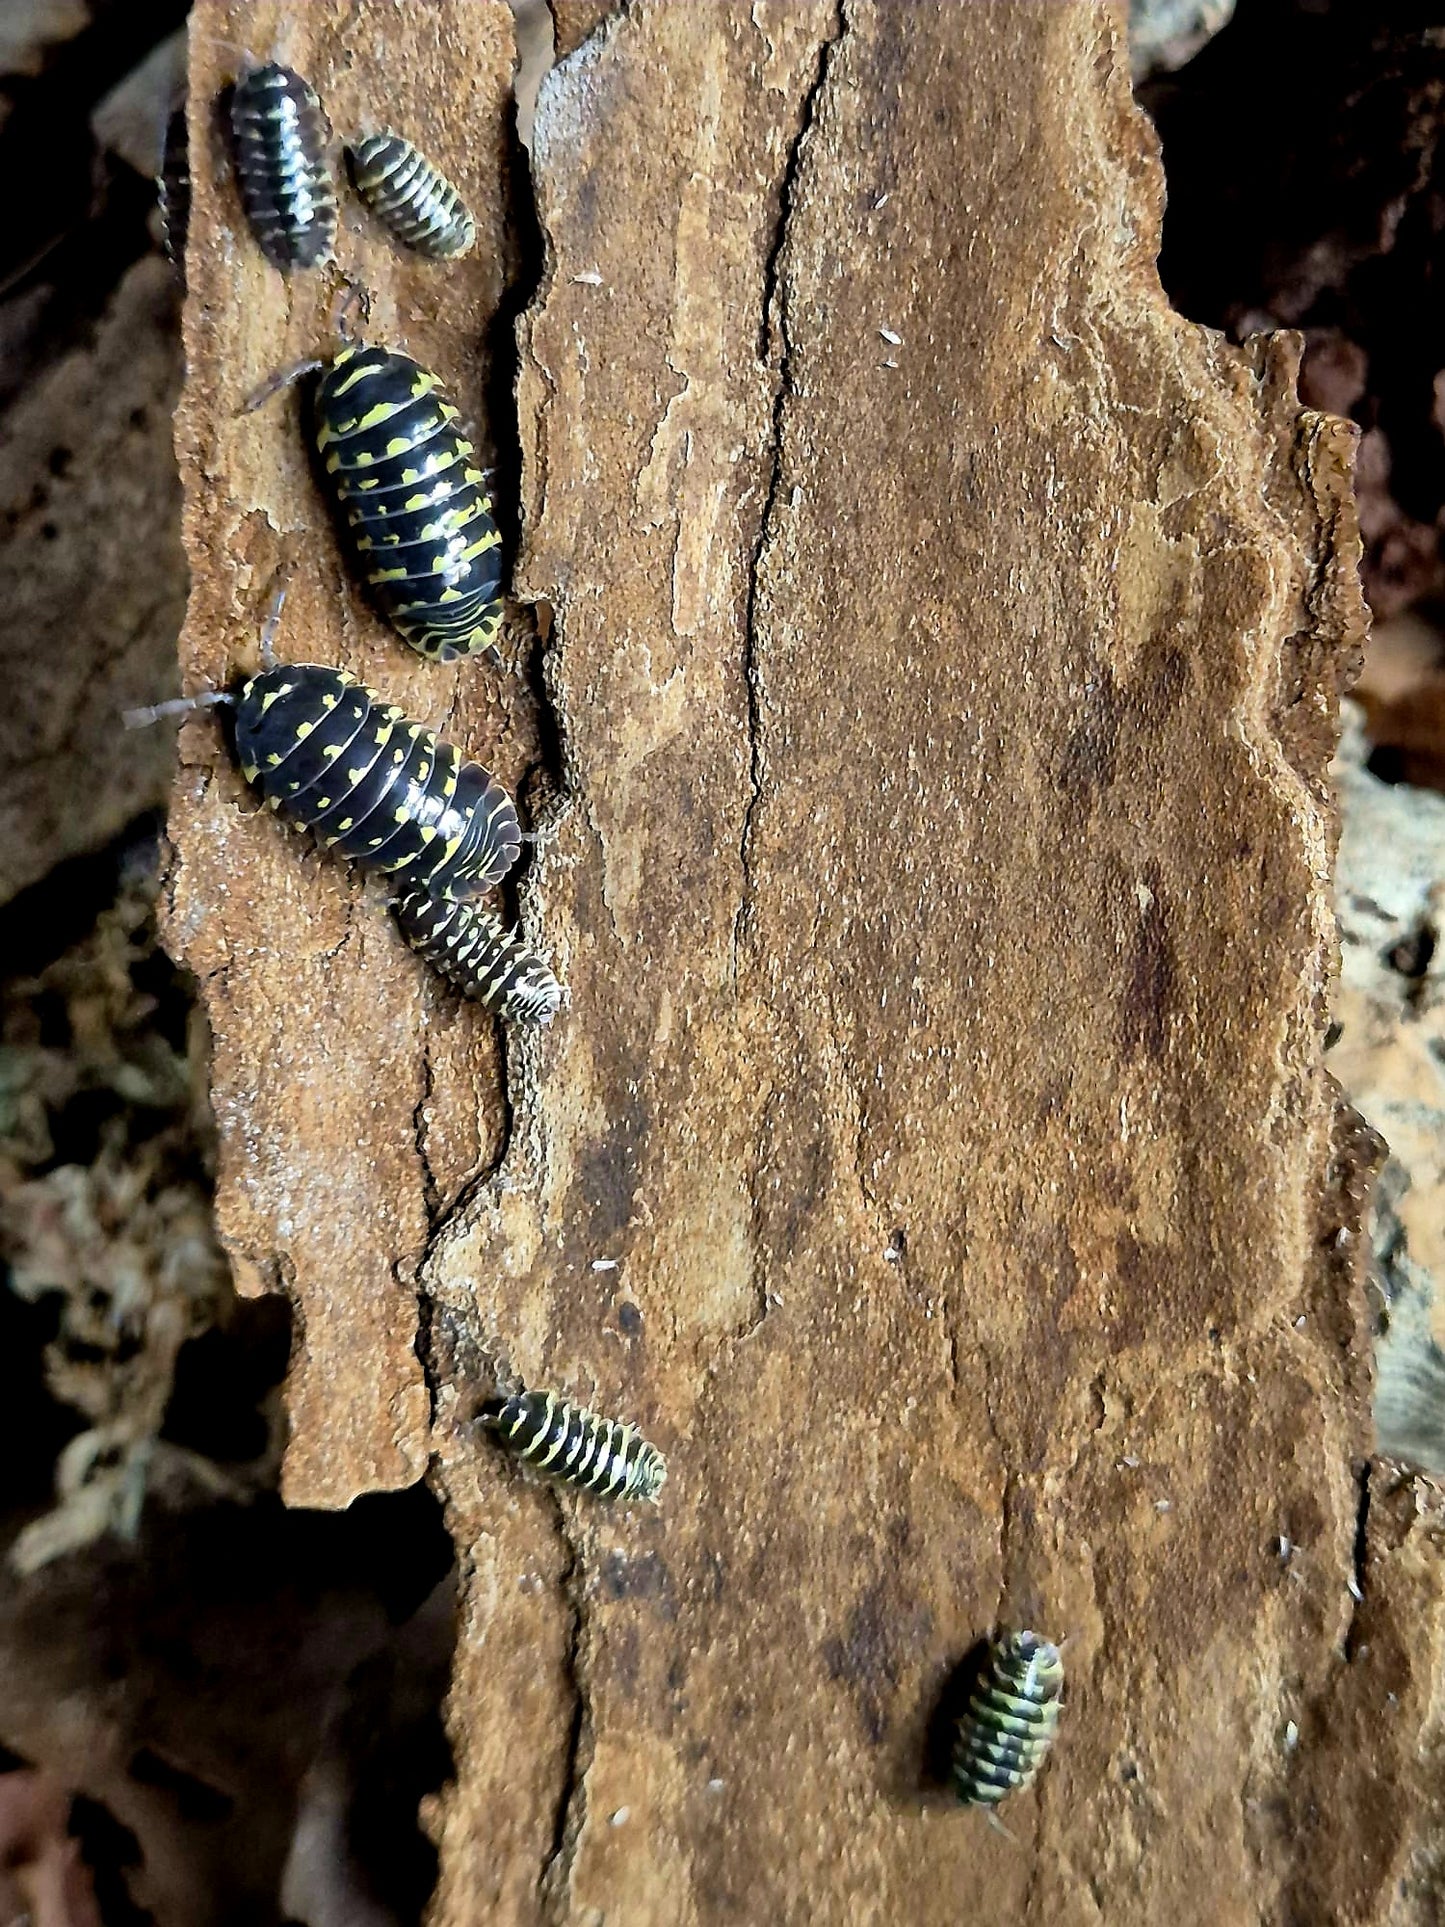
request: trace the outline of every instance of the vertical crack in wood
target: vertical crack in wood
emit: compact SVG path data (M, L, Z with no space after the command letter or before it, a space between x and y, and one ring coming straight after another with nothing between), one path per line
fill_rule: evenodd
M428 1248L436 1230L440 1201L440 1192L427 1150L426 1139L427 1126L426 1109L434 1091L434 1068L425 1035L422 1040L422 1085L413 1110L413 1130L429 1229Z
M529 156L516 131L514 94L506 173L506 209L515 249L516 270L505 284L486 332L487 375L484 390L495 467L490 472L498 515L507 531L509 563L514 564L523 531L522 444L517 393L522 350L519 334L521 319L543 291L547 273L547 254ZM523 1085L527 1078L525 1056L505 1021L495 1019L502 1063L497 1096L501 1114L496 1151L482 1162L444 1208L428 1162L420 1126L421 1108L431 1095L432 1066L425 1061L426 1086L417 1108L417 1143L429 1221L428 1240L417 1270L420 1279L448 1233L466 1218L478 1195L504 1171L513 1153ZM516 603L524 635L511 670L536 704L538 753L517 781L518 798L543 790L542 811L552 829L570 801L562 717L544 675L542 633L533 604ZM524 911L536 907L539 869L534 855L519 883L509 879L502 889L506 909L514 922L522 921Z
M513 1150L520 1107L516 1093L518 1084L525 1081L525 1069L518 1042L502 1019L495 1019L501 1065L494 1099L499 1113L497 1147L490 1156L484 1156L456 1191L451 1203L444 1207L427 1158L420 1112L432 1093L433 1070L428 1057L424 1067L428 1082L416 1106L416 1147L421 1167L429 1224L427 1240L417 1267L418 1280L423 1280L433 1259L456 1228L466 1222L478 1197L489 1187L497 1184Z
M585 1685L582 1652L586 1621L581 1550L569 1531L566 1511L556 1494L551 1494L557 1532L570 1557L559 1584L570 1610L567 1643L561 1670L572 1704L562 1783L557 1801L550 1847L539 1878L538 1892L549 1917L558 1922L566 1920L576 1848L586 1819L586 1777L594 1750L591 1708Z
M753 1336L763 1324L770 1307L767 1268L763 1258L766 1245L766 1219L762 1192L764 1173L768 1166L768 1143L775 1129L780 1098L777 1088L771 1087L759 1110L757 1128L747 1171L749 1288L753 1302L747 1315L734 1335L734 1342L741 1342Z
M355 931L354 914L354 900L347 904L345 915L345 926L342 934L336 943L327 948L320 953L323 961L332 962L344 951L350 942Z
M437 1313L436 1302L424 1292L417 1291L417 1328L414 1348L421 1367L429 1404L429 1422L434 1427L437 1421L438 1397L442 1366L438 1356L437 1339L434 1329ZM398 1289L410 1289L410 1282L395 1273Z
M731 956L733 984L737 983L739 949L752 914L754 887L751 864L751 845L763 783L762 696L757 650L758 588L763 559L773 537L776 506L781 483L787 405L795 390L788 292L784 254L797 201L804 147L817 121L833 63L847 29L844 0L837 0L833 33L820 45L815 76L803 101L798 130L788 152L780 187L778 221L764 271L759 330L759 359L765 364L776 357L777 371L771 414L768 481L756 542L749 557L742 656L748 740L749 797L744 812L739 851L743 883L732 935Z
M1365 1458L1356 1470L1357 1504L1354 1539L1352 1548L1351 1593L1351 1612L1343 1643L1344 1655L1347 1663L1353 1660L1358 1642L1357 1630L1365 1595L1365 1583L1368 1560L1368 1530L1371 1502L1371 1461Z

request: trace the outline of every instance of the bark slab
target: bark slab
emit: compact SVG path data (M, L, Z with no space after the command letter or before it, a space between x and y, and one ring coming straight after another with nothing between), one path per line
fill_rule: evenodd
M500 770L561 786L520 896L573 995L545 1037L506 1042L420 973L361 886L256 816L206 721L185 730L172 936L204 979L215 1035L223 1229L253 1286L284 1280L300 1311L288 1492L324 1504L433 1470L462 1559L462 1624L449 1713L458 1777L428 1817L443 1858L434 1921L1081 1921L1383 1918L1410 1850L1428 1666L1402 1660L1424 1593L1418 1522L1394 1520L1372 1603L1359 1474L1368 1445L1358 1151L1321 1062L1334 941L1327 759L1361 624L1348 426L1300 407L1290 341L1242 354L1170 313L1153 269L1161 188L1151 135L1131 104L1122 21L1097 7L635 4L585 36L542 86L531 157L546 260L520 329L521 597L537 612L545 717L523 681L409 661L347 585L287 409L235 414L251 385L325 336L328 284L278 281L243 237L229 181L200 161L181 435L193 570L186 676L219 679L250 643L276 566L297 566L282 653L348 663ZM348 229L342 263L374 289L373 324L481 395L483 334L512 272L503 196L510 25L500 4L415 11L358 5L198 7L192 101L215 96L228 38L302 65L343 127L384 92L387 117L460 170L490 239L445 278ZM926 1781L930 1718L962 1653L998 1619L1069 1637L1070 1702L1054 1760L1002 1839ZM631 1517L554 1499L496 1460L467 1425L479 1389L501 1371L640 1419L673 1467L660 1512ZM1361 1609L1390 1666L1359 1663Z
M185 326L188 379L176 439L187 487L184 534L195 580L182 648L186 688L224 685L257 660L257 634L279 578L290 579L279 653L291 660L342 662L416 717L444 730L513 785L535 761L534 702L518 678L485 668L443 672L398 643L351 584L309 466L298 390L244 413L246 399L277 370L336 347L335 316L347 274L370 291L372 337L400 344L450 381L466 417L485 424L483 337L495 318L515 253L506 224L512 15L502 0L446 0L409 18L390 3L198 6L192 20L190 109L194 205ZM430 979L390 926L376 893L260 816L209 715L185 725L171 821L177 852L168 940L203 981L215 1039L214 1093L223 1150L218 1210L242 1292L286 1288L298 1312L285 1492L294 1503L345 1505L357 1492L412 1483L428 1464L429 1401L418 1354L414 1274L434 1215L495 1158L503 1118L498 1045L487 1022ZM248 237L215 104L237 69L239 47L295 65L316 85L340 140L393 123L435 156L465 190L479 223L478 247L460 264L439 264L402 252L349 194L337 244L339 271L281 280Z

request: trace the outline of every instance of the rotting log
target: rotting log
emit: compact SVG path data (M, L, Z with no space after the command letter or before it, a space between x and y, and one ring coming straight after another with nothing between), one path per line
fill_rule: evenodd
M267 7L202 1L191 53L198 158L180 443L194 588L183 661L189 681L218 680L254 632L275 567L296 563L282 653L345 663L556 804L520 898L571 987L572 1007L544 1038L506 1040L419 971L365 889L257 816L204 719L184 731L170 936L201 977L215 1037L221 1223L248 1288L284 1283L299 1311L287 1495L324 1505L431 1470L462 1560L462 1623L449 1714L458 1778L428 1816L443 1857L433 1921L1110 1921L1384 1918L1420 1806L1414 1756L1430 1696L1422 1526L1391 1516L1376 1594L1359 1500L1367 1445L1358 1150L1321 1063L1333 951L1327 758L1362 624L1347 426L1299 407L1289 340L1237 350L1171 314L1153 271L1161 181L1116 17L1095 5L635 4L582 39L542 86L532 162L546 260L521 324L516 405L492 416L504 478L521 462L520 676L425 666L389 639L347 582L285 403L243 418L240 397L328 334L328 278L280 283L249 244L202 124L238 43L303 66L343 130L380 111L458 169L482 221L478 254L444 275L347 226L341 261L374 291L372 333L399 336L481 406L486 324L523 285L526 221L507 219L509 21L503 5ZM925 1783L929 1720L960 1654L998 1618L1069 1636L1070 1702L1054 1759L1001 1838ZM465 1422L498 1367L640 1419L672 1461L661 1510L637 1517L555 1500L498 1463ZM1389 1678L1361 1662L1362 1628L1390 1654Z

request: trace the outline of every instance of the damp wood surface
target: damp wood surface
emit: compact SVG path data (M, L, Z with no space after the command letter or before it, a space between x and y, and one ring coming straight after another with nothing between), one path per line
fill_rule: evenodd
M534 706L521 679L482 665L444 671L405 649L371 610L349 575L311 469L298 387L247 413L245 403L274 373L339 346L335 325L347 275L370 294L369 337L402 346L449 381L464 418L484 428L485 340L511 276L506 125L512 78L512 14L500 0L449 0L423 9L323 0L313 6L201 5L191 15L190 103L193 216L187 259L186 390L177 421L177 448L187 486L183 527L194 579L182 650L186 690L224 684L258 663L258 633L281 577L289 583L277 654L290 660L343 664L414 717L441 729L512 785L536 762ZM223 1148L218 1210L242 1291L285 1288L298 1311L285 1491L295 1503L345 1505L359 1491L409 1484L428 1461L429 1400L418 1355L414 1273L435 1214L496 1157L503 1115L498 1044L487 1022L431 981L389 924L376 889L281 830L231 765L213 716L186 724L170 826L178 857L170 887L169 942L202 980L214 1036L214 1094ZM478 215L479 244L463 262L441 265L401 251L349 191L343 195L336 270L278 276L251 240L236 193L218 101L246 54L295 66L316 86L340 143L395 123L450 170Z
M179 436L193 592L182 657L188 687L247 658L278 566L295 567L280 653L348 665L553 808L518 895L572 1000L545 1036L501 1041L404 952L368 889L257 813L206 718L183 730L169 933L201 980L214 1036L221 1224L246 1289L285 1288L297 1309L287 1496L314 1505L430 1474L461 1558L460 1633L447 1711L457 1776L425 1814L442 1859L433 1923L476 1922L1427 1920L1439 1597L1428 1502L1368 1471L1367 1321L1357 1259L1369 1142L1339 1109L1321 1057L1334 952L1328 759L1361 628L1349 428L1298 404L1296 343L1234 348L1171 314L1153 269L1162 185L1116 14L1095 5L634 4L608 20L574 7L532 131L540 261L507 194L511 20L502 5L202 5L191 35L196 189ZM354 211L343 218L340 264L373 291L371 335L408 345L490 418L503 476L521 475L516 674L412 659L359 601L307 471L292 398L236 413L267 372L326 343L335 276L278 280L249 241L205 116L241 45L301 67L344 132L380 111L458 175L482 227L476 255L450 269L404 259ZM1053 1759L998 1835L929 1780L930 1728L957 1661L997 1621L1067 1638L1068 1701ZM661 1508L625 1514L539 1490L468 1423L498 1372L636 1419L670 1458ZM490 379L491 350L520 356L514 404ZM526 294L512 349L496 314Z

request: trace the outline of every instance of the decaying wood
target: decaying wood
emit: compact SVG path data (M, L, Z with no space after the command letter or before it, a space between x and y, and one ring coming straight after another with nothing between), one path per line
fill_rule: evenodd
M171 825L179 856L172 892L171 941L204 982L215 1036L214 1091L223 1150L218 1209L243 1291L285 1285L298 1307L287 1496L302 1503L344 1504L359 1491L412 1482L427 1466L429 1403L419 1356L413 1271L426 1245L430 1218L495 1159L503 1118L498 1045L486 1021L429 980L359 880L281 835L230 765L212 717L187 725ZM214 107L243 47L290 62L315 83L340 138L396 124L436 155L468 194L481 234L472 256L448 267L403 254L352 199L338 241L339 267L371 291L371 329L449 376L465 415L484 421L480 343L499 306L513 252L503 219L512 53L510 10L499 0L449 0L406 19L392 4L198 7L192 19L191 148L196 213L187 263L187 388L176 431L187 491L184 532L195 576L183 654L187 685L223 683L257 657L256 637L280 573L291 570L280 652L289 659L343 662L417 717L445 728L512 784L535 761L533 703L520 682L491 668L441 672L399 645L351 586L308 464L296 390L248 414L244 402L272 373L333 346L340 275L278 277L247 237Z
M555 28L555 49L558 59L566 58L605 23L609 15L617 11L617 0L549 0Z
M513 779L548 766L564 798L520 892L573 997L547 1035L499 1045L483 1017L422 976L363 887L255 814L208 721L185 731L171 937L202 976L215 1034L223 1228L251 1287L284 1282L299 1310L289 1496L328 1505L433 1468L463 1565L462 1628L449 1712L458 1777L430 1817L443 1857L435 1921L1110 1921L1382 1918L1408 1850L1428 1674L1401 1631L1439 1592L1420 1576L1424 1526L1391 1518L1381 1595L1352 1600L1366 1422L1362 1304L1351 1256L1362 1184L1320 1057L1333 939L1326 760L1360 622L1347 427L1299 407L1288 341L1244 356L1171 314L1153 272L1160 184L1116 19L1095 7L637 3L579 44L542 87L532 160L547 261L522 325L518 411L524 542L517 592L542 608L547 716L486 664L440 673L392 642L348 585L285 403L237 415L258 379L327 339L328 279L278 281L249 244L201 124L181 435L193 570L186 677L218 680L248 649L276 566L296 565L283 653L348 663ZM341 263L374 291L372 334L403 340L480 406L483 331L514 268L504 235L507 9L333 5L200 5L192 44L198 123L240 42L303 66L345 131L375 104L462 177L488 237L460 270L404 261L370 229L344 233ZM1071 1698L1056 1756L1001 1838L925 1783L929 1721L957 1659L997 1618L1067 1636ZM497 1369L639 1418L672 1462L661 1510L638 1517L557 1501L498 1462L465 1422ZM1362 1665L1362 1626L1389 1666Z

